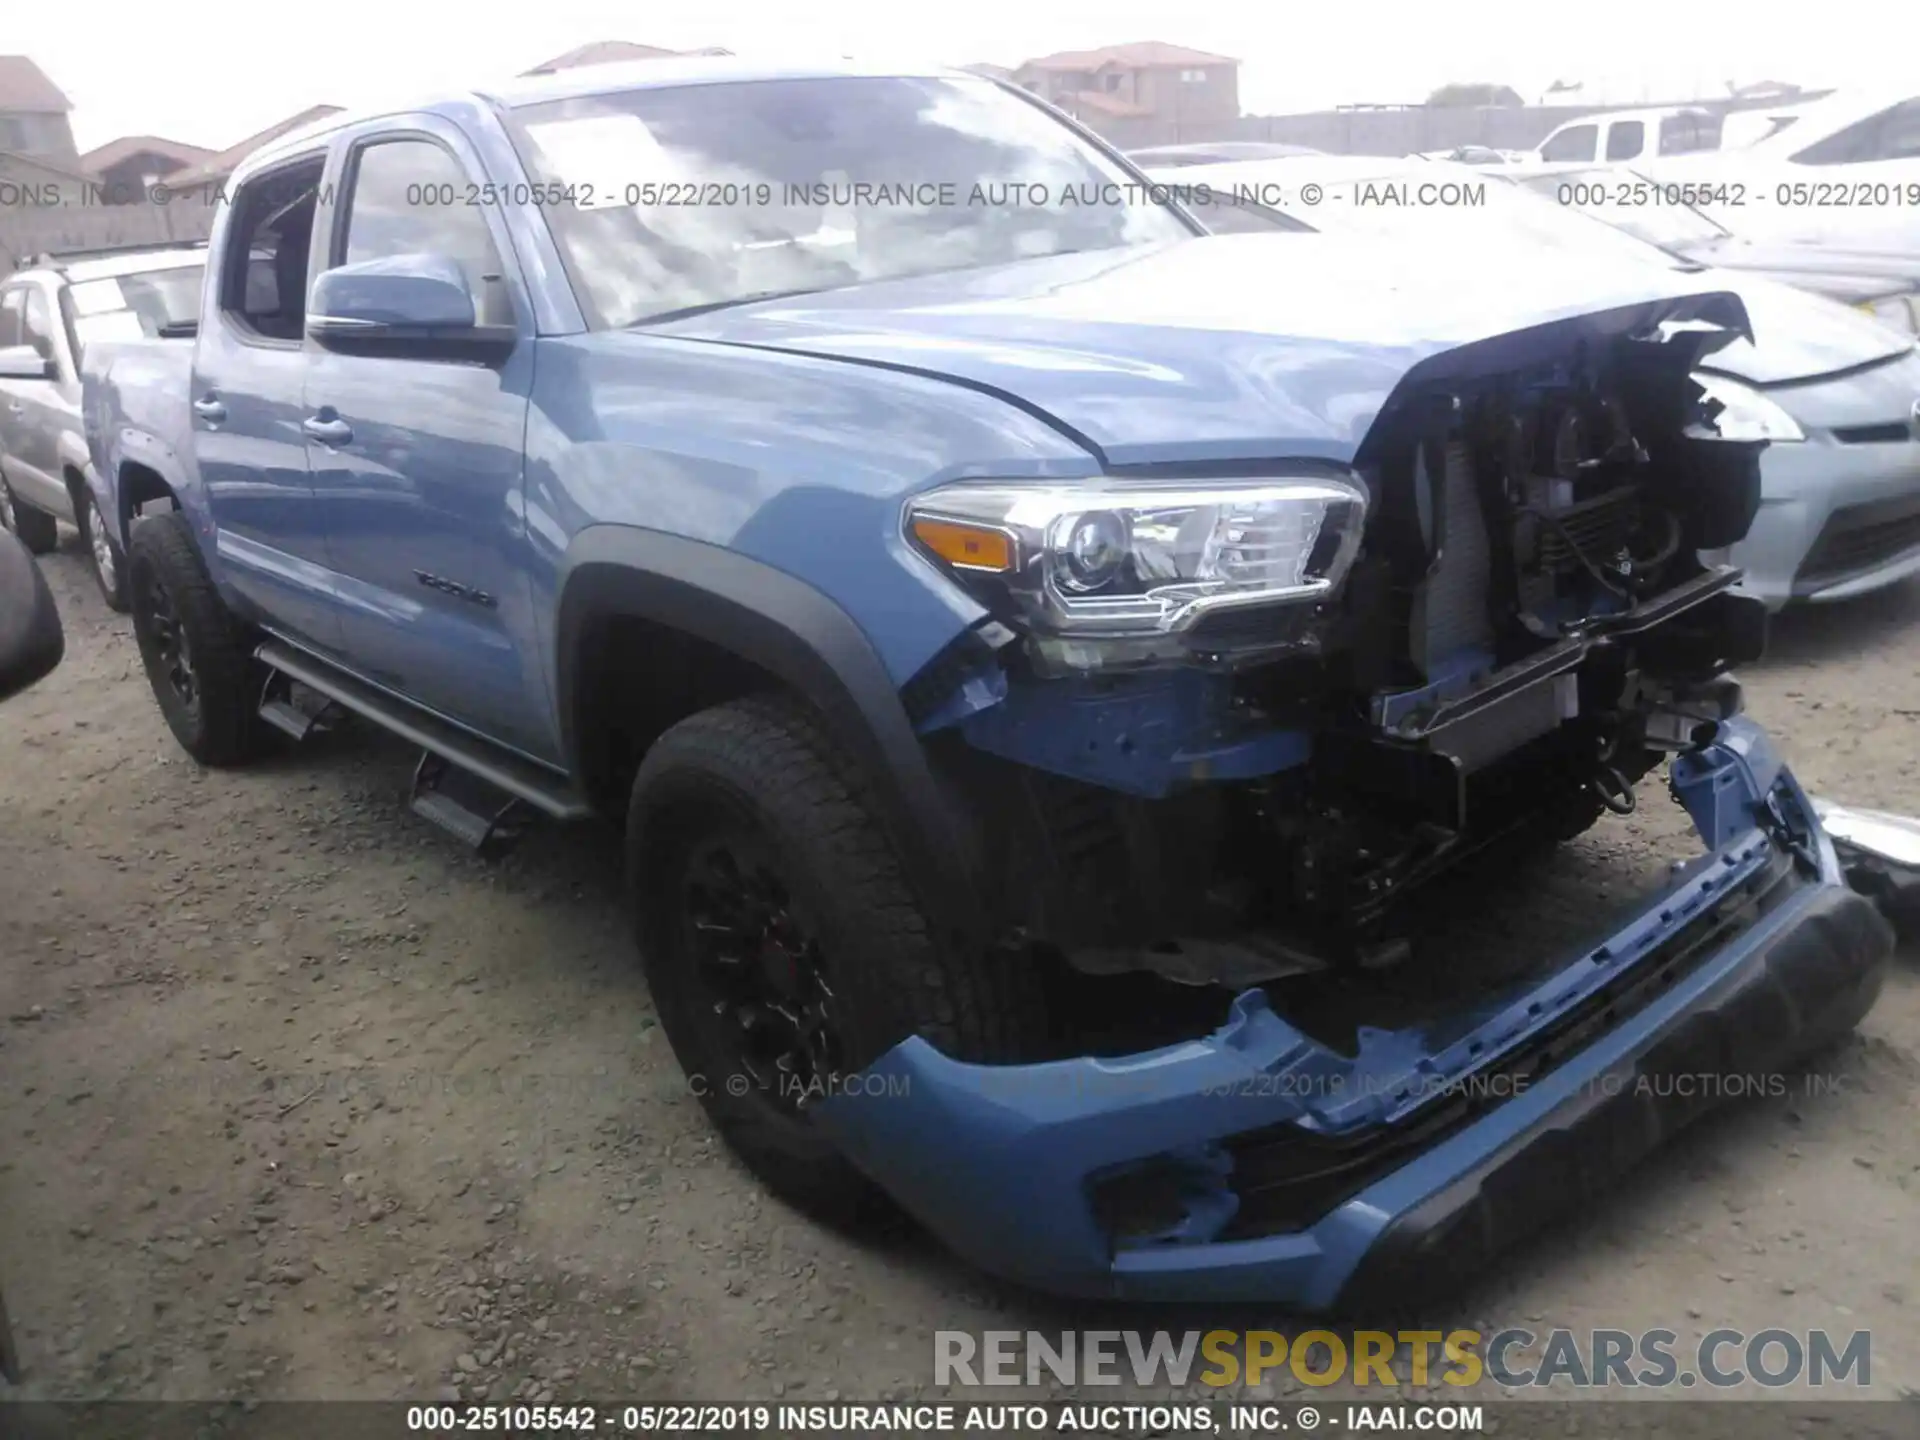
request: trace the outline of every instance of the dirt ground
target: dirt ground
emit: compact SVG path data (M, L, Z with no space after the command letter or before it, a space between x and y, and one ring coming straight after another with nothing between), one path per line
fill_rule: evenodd
M930 1393L935 1329L1290 1325L1282 1314L1244 1310L1198 1314L1056 1304L984 1279L912 1232L852 1239L820 1229L768 1200L716 1144L655 1026L624 923L609 837L589 831L538 833L502 862L484 865L404 811L409 752L368 730L347 730L245 773L201 773L172 743L149 696L126 622L105 610L73 544L45 562L69 629L67 663L0 713L0 1272L29 1370L26 1397L894 1399ZM1906 955L1860 1034L1812 1063L1808 1082L1715 1116L1569 1225L1516 1254L1430 1322L1440 1327L1667 1326L1686 1338L1718 1326L1873 1331L1873 1391L1892 1397L1920 1383L1920 967ZM1814 791L1920 812L1920 586L1873 599L1787 618L1768 662L1746 675L1750 701ZM1636 868L1666 823L1631 818L1589 836L1587 863Z

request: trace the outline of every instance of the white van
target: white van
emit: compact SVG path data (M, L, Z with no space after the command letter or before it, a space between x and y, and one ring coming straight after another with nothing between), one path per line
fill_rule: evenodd
M1722 116L1693 106L1652 109L1600 112L1568 122L1553 130L1529 158L1540 163L1626 164L1651 158L1717 150L1721 146Z

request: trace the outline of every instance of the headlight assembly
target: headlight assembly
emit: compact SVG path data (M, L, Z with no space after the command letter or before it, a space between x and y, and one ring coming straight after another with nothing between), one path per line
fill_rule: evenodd
M1709 398L1721 407L1711 421L1725 439L1745 441L1764 440L1775 443L1804 441L1804 433L1793 417L1767 396L1749 386L1722 376L1696 373L1693 378Z
M1920 335L1920 300L1910 295L1893 295L1861 303L1857 308L1904 335Z
M1065 483L958 483L915 497L906 508L905 530L918 547L979 589L998 590L1028 633L1070 641L1129 641L1178 636L1218 611L1308 605L1334 594L1359 548L1368 495L1356 479L1329 469L1251 479L1141 481L1104 478ZM1052 648L1073 669L1097 662L1080 646ZM1148 658L1148 650L1132 647L1135 658Z

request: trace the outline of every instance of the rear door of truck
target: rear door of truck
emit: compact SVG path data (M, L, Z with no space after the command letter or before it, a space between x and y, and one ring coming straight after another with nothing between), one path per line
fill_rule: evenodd
M327 148L323 140L243 180L217 224L210 263L218 267L206 285L195 346L190 400L194 456L215 519L220 567L227 582L266 622L291 637L330 651L338 647L338 606L324 524L308 470L302 402L310 349L305 333L305 303Z

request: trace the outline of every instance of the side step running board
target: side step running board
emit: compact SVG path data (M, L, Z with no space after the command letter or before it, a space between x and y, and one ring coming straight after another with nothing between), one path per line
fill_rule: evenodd
M486 857L499 853L521 837L530 816L524 802L431 751L423 750L415 771L409 802L412 811Z
M258 712L262 719L297 742L316 732L331 729L345 715L341 706L303 686L305 693L295 692L296 681L280 670L270 671L264 686Z
M450 796L451 786L442 789L450 767L461 771L554 820L569 821L590 817L592 808L564 779L541 766L492 745L431 714L419 710L283 642L268 639L254 651L261 663L408 741L444 763L432 765L425 759L416 775L415 794ZM496 811L492 818L475 817L491 833L507 820L503 813ZM465 839L473 824L464 820L454 832ZM441 824L437 814L421 809L422 816ZM474 814L461 795L458 807ZM263 706L263 718L279 723ZM444 801L430 810L452 808Z

